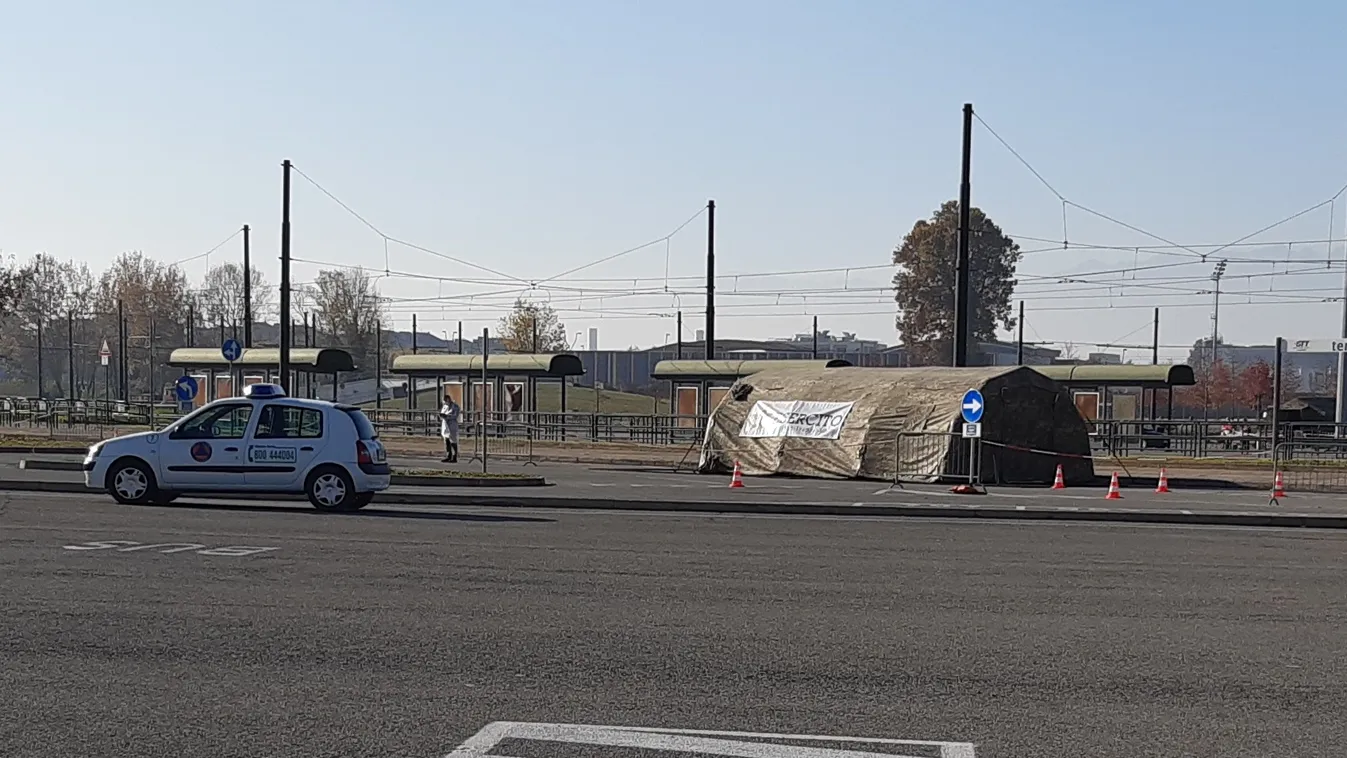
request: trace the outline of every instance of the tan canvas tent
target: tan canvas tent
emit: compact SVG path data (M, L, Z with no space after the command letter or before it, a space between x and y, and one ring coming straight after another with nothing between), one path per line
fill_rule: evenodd
M968 474L969 442L959 437L962 396L971 387L982 391L985 401L980 462L983 483L1051 483L1058 463L1069 482L1083 483L1093 478L1087 428L1063 386L1026 367L945 368L846 368L783 368L760 372L738 380L710 416L698 466L703 472L728 471L737 461L746 475L787 474L814 477L922 481L937 481Z

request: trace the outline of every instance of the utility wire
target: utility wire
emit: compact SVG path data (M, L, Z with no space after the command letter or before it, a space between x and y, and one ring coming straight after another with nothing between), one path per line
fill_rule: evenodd
M217 244L204 252L179 260L169 264L169 269L185 263L207 257L237 237L242 233L242 227L238 227L233 233Z

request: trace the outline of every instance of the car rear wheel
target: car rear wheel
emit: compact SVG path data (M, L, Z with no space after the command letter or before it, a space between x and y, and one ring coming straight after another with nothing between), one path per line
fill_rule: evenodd
M366 503L358 503L359 494L355 492L352 478L344 469L333 467L326 467L317 470L311 474L306 485L306 493L312 505L321 511L348 511L358 509Z
M375 492L365 492L363 493L356 493L353 497L352 506L352 510L363 508L371 503L375 496Z
M107 490L116 501L123 504L139 505L151 502L157 495L157 488L154 477L147 464L137 459L128 459L114 464L107 476Z

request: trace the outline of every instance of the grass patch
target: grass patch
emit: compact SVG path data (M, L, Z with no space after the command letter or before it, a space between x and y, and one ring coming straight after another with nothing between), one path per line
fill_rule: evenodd
M533 479L538 478L538 474L531 474L496 472L487 473L439 469L397 469L392 473L396 476L408 476L429 477L447 479L495 479L510 480Z
M87 446L99 441L93 438L60 438L38 437L22 437L0 436L0 447L27 447L36 449L63 448Z

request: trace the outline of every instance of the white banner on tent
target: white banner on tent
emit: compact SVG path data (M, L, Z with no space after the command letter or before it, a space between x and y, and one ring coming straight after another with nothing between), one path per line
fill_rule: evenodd
M745 438L777 438L790 437L837 440L855 402L775 401L756 401L741 426L739 436Z

